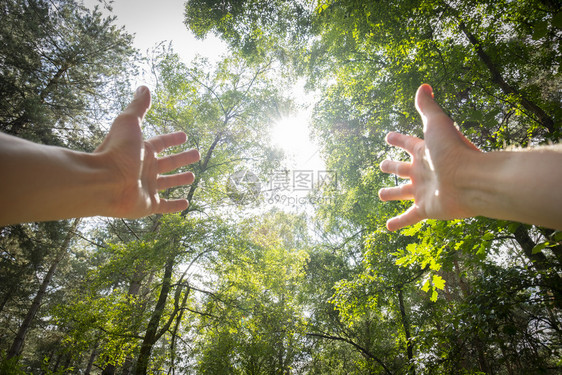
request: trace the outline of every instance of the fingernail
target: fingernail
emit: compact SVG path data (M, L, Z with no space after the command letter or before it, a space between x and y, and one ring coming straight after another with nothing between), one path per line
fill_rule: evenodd
M387 160L383 160L385 161L381 162L379 168L380 166L380 170L384 172L384 169L388 162L390 161Z
M432 87L428 84L424 84L423 87L426 93L430 95L431 95L432 98L434 98L434 95Z
M136 98L145 93L147 89L145 86L142 86L138 87L134 94L134 98Z

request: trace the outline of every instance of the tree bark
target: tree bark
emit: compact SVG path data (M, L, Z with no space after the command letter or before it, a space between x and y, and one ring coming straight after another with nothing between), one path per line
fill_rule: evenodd
M97 350L99 345L99 339L97 340L95 344L90 355L84 374L85 375L90 375L91 370L93 366L94 361L97 354Z
M540 252L533 254L532 251L536 244L529 235L527 230L524 225L520 225L514 233L516 241L518 242L527 258L532 262L535 269L540 272L544 278L545 285L553 295L554 297L552 302L557 308L562 310L562 279L553 268L546 256Z
M381 359L375 356L365 348L359 345L353 341L349 339L337 336L327 335L319 333L306 333L307 336L323 338L332 340L345 342L351 345L361 353L365 357L374 361L378 364L383 368L385 374L392 375L392 373L390 370Z
M43 299L46 293L47 288L52 280L59 264L65 258L71 240L80 220L79 218L73 220L73 222L70 229L63 242L55 259L49 269L26 315L7 354L7 359L9 359L20 355L23 349L26 335L29 330L34 319L41 305Z
M158 329L164 310L171 287L172 274L174 263L174 256L171 256L166 262L164 275L160 295L148 325L141 347L135 370L135 375L145 375L147 371L152 348L158 339Z
M546 113L545 111L536 104L527 98L518 90L507 82L502 75L497 65L493 62L491 58L482 47L482 42L472 33L468 29L461 17L458 11L446 2L444 2L445 7L450 10L457 19L460 31L466 36L480 59L484 64L490 73L492 82L498 85L505 95L514 95L519 98L520 104L529 112L537 117L533 119L552 133L556 131L556 127L553 118Z
M108 363L105 367L102 372L102 375L113 375L115 374L116 366L110 363Z
M399 288L398 292L400 313L402 323L405 335L407 348L407 355L409 362L408 370L410 375L414 375L416 374L414 362L413 348L413 344L410 331L410 327L406 312L403 295L403 290Z

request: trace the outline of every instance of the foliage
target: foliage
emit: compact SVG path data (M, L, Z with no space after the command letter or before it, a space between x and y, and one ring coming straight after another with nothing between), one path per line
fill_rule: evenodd
M148 60L154 80L153 103L143 126L147 136L181 130L188 134L187 146L199 149L202 161L190 167L197 175L194 184L161 192L164 197L188 197L191 206L183 212L134 220L91 220L76 229L66 222L19 225L0 229L0 350L6 354L45 280L50 280L26 334L22 355L0 361L2 373L245 374L559 374L561 366L562 248L560 231L480 218L446 222L429 220L393 234L384 229L385 220L404 210L409 203L380 203L376 191L400 181L379 171L378 164L387 157L406 158L384 144L384 136L390 129L420 135L421 128L412 97L420 82L432 83L439 101L465 134L485 150L558 142L562 115L560 85L562 8L557 1L487 1L401 0L383 1L195 0L186 2L185 23L200 39L214 32L230 45L228 53L216 65L200 58L186 64L170 49L158 46ZM89 11L71 0L43 1L12 0L0 6L0 38L5 46L0 59L0 87L5 100L0 106L0 129L32 140L90 150L98 143L101 120L120 107L129 74L120 74L140 58L130 49L130 36L96 11ZM285 89L301 77L318 95L311 131L321 146L327 169L337 174L338 187L315 190L319 198L313 212L300 215L266 208L259 199L247 202L234 194L228 178L238 171L250 171L261 179L280 164L281 153L268 143L270 123L297 106Z
M122 30L113 25L113 18L104 18L99 10L90 11L73 0L37 1L9 0L0 7L0 39L3 45L2 56L0 60L0 90L3 98L0 109L0 130L42 143L62 145L81 149L92 150L91 143L99 141L100 131L99 124L92 120L104 119L102 114L115 109L114 102L103 100L109 90L129 89L121 84L114 84L112 78L127 70L133 73L130 62L132 37ZM120 78L125 84L128 79ZM94 115L93 110L100 112Z

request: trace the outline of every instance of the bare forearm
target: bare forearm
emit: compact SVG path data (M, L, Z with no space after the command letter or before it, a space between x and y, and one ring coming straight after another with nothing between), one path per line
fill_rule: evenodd
M477 215L509 220L538 225L555 229L562 230L562 147L547 147L518 152L514 151L483 153L472 153L460 179L465 189L465 204Z
M3 181L0 187L0 226L21 222L50 220L103 214L110 202L112 189L115 184L107 173L107 169L97 155L78 152L61 148L36 144L0 133L0 175Z

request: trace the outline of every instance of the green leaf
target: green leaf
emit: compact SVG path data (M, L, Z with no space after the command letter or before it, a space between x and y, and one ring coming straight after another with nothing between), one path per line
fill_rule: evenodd
M430 281L428 278L424 283L421 289L425 292L428 292L429 290L430 285Z
M417 234L420 230L423 223L421 222L419 222L414 225L410 227L403 229L401 233L406 236L412 237L413 236L417 235Z
M434 289L432 295L430 299L432 302L436 302L438 297L438 292L435 290Z
M485 241L489 241L493 239L495 238L493 237L495 237L493 233L489 232L485 233L482 237L482 240Z
M518 223L510 223L508 226L508 231L513 234L516 232L520 224Z
M533 28L532 39L537 40L542 38L547 35L548 29L548 23L545 21L540 21L535 24Z
M550 244L547 242L543 242L534 246L531 253L534 254L536 254L540 252Z
M435 288L442 290L444 289L445 284L445 280L441 277L438 275L434 275L433 278L432 282Z
M396 260L395 264L399 266L401 266L407 263L409 259L409 257L407 256L400 258Z

